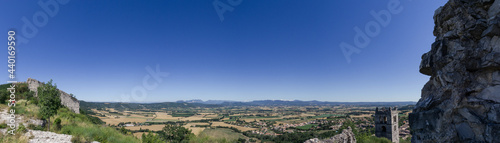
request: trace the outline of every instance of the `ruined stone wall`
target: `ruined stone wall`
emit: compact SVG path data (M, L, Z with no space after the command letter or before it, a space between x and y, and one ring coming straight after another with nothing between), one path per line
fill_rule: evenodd
M71 110L76 113L80 113L79 111L80 107L79 102L76 98L72 97L71 95L64 92L65 91L60 90L61 94L60 97L61 103L62 105L67 107Z
M446 4L435 11L434 20L435 24L434 33L436 39L429 52L423 55L420 67L420 72L431 77L422 90L421 97L409 118L412 132L412 142L500 142L500 15L500 0L451 0Z
M61 103L62 105L67 107L71 110L76 113L80 113L79 110L79 101L75 98L65 92L61 90L59 90L61 94L60 97ZM28 88L36 94L33 96L37 97L38 95L37 91L39 86L40 86L44 83L34 79L28 78L27 82L26 83L28 84Z
M36 94L33 96L37 97L38 95L37 93L38 87L42 85L43 83L34 79L28 78L27 82L26 82L28 85L28 89L29 87L30 91L32 91Z

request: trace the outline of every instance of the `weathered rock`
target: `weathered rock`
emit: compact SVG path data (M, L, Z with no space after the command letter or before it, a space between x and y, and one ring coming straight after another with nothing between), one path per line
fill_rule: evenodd
M72 135L59 134L51 132L44 131L30 130L24 135L32 138L29 141L29 143L71 143L71 141Z
M354 133L353 133L351 128L349 126L348 129L344 129L341 134L336 135L328 139L322 140L317 138L311 139L308 140L303 143L356 143L356 139Z
M436 41L432 44L431 49L428 53L423 54L420 69L420 73L431 76L422 90L421 97L409 119L412 132L412 142L500 142L500 15L500 0L449 0L448 3L436 10L434 15L435 27L433 33L436 37Z

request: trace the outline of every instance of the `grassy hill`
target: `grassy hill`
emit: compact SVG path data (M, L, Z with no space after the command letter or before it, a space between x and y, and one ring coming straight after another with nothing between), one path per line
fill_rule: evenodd
M71 112L67 107L60 107L55 115L50 117L50 121L53 121L50 130L45 125L45 127L29 124L25 127L24 125L19 125L16 136L14 136L7 134L0 134L0 143L13 142L19 142L21 143L28 142L29 138L30 137L22 135L27 129L47 131L63 134L73 135L72 142L85 142L98 141L102 143L114 142L127 143L137 143L142 141L127 133L123 134L114 128L105 126L105 124L98 118L87 115L84 111L79 114ZM17 103L15 107L8 107L5 103L9 101L4 97L9 95L6 89L11 84L0 85L0 98L2 103L0 106L0 111L3 111L13 109L16 111L15 115L23 117L22 123L28 123L28 119L41 119L40 106L38 99L39 98L33 97L33 93L28 90L26 84L20 84L16 85L16 99ZM6 123L0 123L0 128L7 128Z

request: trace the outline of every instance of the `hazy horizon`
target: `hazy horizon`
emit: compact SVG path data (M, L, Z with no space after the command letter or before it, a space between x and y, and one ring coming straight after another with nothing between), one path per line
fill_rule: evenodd
M313 100L290 100L272 99L262 99L252 100L248 101L248 100L243 101L233 100L223 100L212 99L208 100L201 100L205 102L210 101L223 101L240 102L244 102L261 101L271 100L276 101L310 101L327 102L344 102L346 101L331 101ZM168 101L160 101L142 102L120 102L123 103L155 103L170 102L187 101L194 100L198 100L196 99L190 99L186 100ZM414 102L416 103L418 101L363 101L368 103L372 102L376 103L374 102ZM98 102L107 103L105 102L113 103L117 103L119 102L109 101L100 101L82 100L78 99L81 101L90 102ZM349 101L345 103L355 103L360 101Z

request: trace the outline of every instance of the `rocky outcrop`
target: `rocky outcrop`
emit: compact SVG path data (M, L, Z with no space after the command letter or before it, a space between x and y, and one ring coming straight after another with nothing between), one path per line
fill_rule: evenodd
M349 126L348 129L344 129L341 134L336 135L328 139L321 140L317 138L311 139L308 140L303 143L356 143L356 139L354 133L353 133L351 128Z
M500 14L500 0L451 0L446 4L435 11L434 19L435 23L434 34L436 38L429 52L423 55L420 67L420 73L431 76L422 90L421 98L410 116L410 127L412 131L412 142L495 142L500 141Z
M51 132L34 130L28 130L28 132L24 135L30 137L29 143L71 143L71 141L72 135L59 134Z
M72 111L76 113L81 113L79 112L80 106L79 101L75 98L69 94L61 90L59 90L60 92L60 96L61 104L66 107L67 107ZM28 78L29 79L25 82L28 84L28 88L36 94L33 96L37 97L38 96L38 92L37 91L39 86L40 86L44 83L34 79Z

